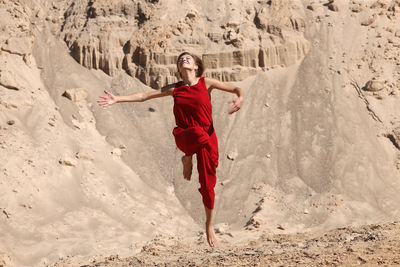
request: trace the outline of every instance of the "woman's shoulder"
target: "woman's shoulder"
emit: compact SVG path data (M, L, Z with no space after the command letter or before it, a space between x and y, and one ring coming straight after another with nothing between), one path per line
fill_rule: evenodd
M166 85L161 88L161 91L164 92L171 94L173 94L176 88L180 88L178 87L182 86L182 81L177 81L179 82L168 84Z
M215 79L208 77L202 77L205 84L207 88L208 88L212 85L215 80Z
M177 82L176 81L175 86L178 87L182 86L184 82L182 81L184 80L181 80Z
M207 83L215 83L213 82L217 81L219 80L210 77L200 77L204 79L203 80Z

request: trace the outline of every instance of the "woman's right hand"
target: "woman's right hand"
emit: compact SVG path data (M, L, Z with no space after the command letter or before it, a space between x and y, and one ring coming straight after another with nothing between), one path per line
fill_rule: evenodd
M104 94L105 92L106 96L100 96L101 99L96 101L98 102L98 104L103 107L107 107L116 103L117 103L117 98L111 93L106 90L104 90Z

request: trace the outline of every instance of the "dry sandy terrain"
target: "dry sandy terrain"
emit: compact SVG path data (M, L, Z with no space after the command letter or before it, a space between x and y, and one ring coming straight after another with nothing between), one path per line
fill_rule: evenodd
M367 266L395 266L400 265L400 222L377 224L360 227L349 227L332 230L322 234L293 234L289 235L277 234L259 233L259 238L245 243L236 243L233 237L229 239L223 235L219 235L223 243L216 249L207 248L204 244L204 236L200 233L197 240L189 241L171 237L159 236L147 243L137 255L121 259L118 254L105 257L98 257L85 263L77 261L72 258L60 260L55 266L68 266L79 263L84 266L220 266L356 266L360 265Z
M400 0L354 0L350 1L300 0L245 1L237 0L170 0L100 0L94 1L0 0L0 265L10 266L145 265L308 265L398 265L400 202ZM103 109L95 102L106 89L118 95L151 90L178 80L175 63L178 53L188 50L201 56L207 67L205 75L238 85L245 92L245 104L239 112L228 116L228 102L233 96L219 91L212 94L214 126L219 140L219 166L217 170L215 217L219 240L218 248L211 249L206 246L203 233L204 215L195 171L191 182L184 181L180 161L181 154L175 146L171 130L175 125L172 112L173 98L163 98L141 103L123 103Z

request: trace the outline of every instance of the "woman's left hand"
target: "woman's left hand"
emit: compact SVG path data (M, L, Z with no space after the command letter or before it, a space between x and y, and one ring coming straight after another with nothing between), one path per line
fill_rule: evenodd
M229 114L232 114L240 109L243 103L243 98L242 96L235 99L231 99L233 100L228 101L228 103L232 103L232 107L231 105L228 111Z

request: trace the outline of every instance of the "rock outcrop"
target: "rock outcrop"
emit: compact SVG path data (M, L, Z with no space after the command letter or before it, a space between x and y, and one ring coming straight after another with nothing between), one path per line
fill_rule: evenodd
M283 0L268 2L249 1L246 5L232 4L230 16L222 17L218 14L228 11L224 5L217 4L215 10L205 14L200 13L189 3L181 3L180 12L176 12L176 7L157 1L124 1L115 5L106 0L71 5L65 13L65 22L61 31L73 57L85 67L99 69L110 75L123 71L154 88L158 88L166 84L177 81L176 60L179 53L188 50L202 57L207 69L205 75L227 81L238 81L262 71L278 66L286 67L291 65L304 57L310 47L303 35L305 24L301 14L292 1Z
M117 70L122 70L122 63L124 55L124 51L123 46L138 26L141 17L140 13L142 9L139 1L79 1L72 4L68 7L64 14L65 20L61 28L66 43L70 50L71 56L82 65L88 68L99 69L110 75L114 75Z

